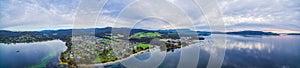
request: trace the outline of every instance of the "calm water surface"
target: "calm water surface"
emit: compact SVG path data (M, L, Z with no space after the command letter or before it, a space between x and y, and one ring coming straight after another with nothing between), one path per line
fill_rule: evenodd
M222 66L222 68L300 68L300 36L245 36L231 35L227 35L227 39L226 40L227 42L225 55L224 60ZM178 66L179 61L180 57L181 49L189 50L193 50L196 46L200 47L200 55L197 67L200 68L206 68L207 65L211 54L213 54L213 50L219 48L214 46L213 47L213 43L219 43L213 41L209 39L211 37L206 37L206 40L198 43L194 45L186 47L180 49L176 49L168 51L164 60L159 66L161 68L173 68ZM150 56L157 53L150 52L140 54L135 57L142 61L145 60L149 59ZM123 67L125 66L120 63L116 63L118 64L108 65L104 67ZM185 63L191 63L189 62L182 62ZM189 56L193 56L192 54Z
M300 68L300 36L245 36L231 35L227 35L227 40L226 49L225 56L223 61L222 68ZM9 44L0 44L0 68L13 68L32 67L36 66L37 67L47 65L52 68L51 64L55 66L59 63L58 58L61 52L65 51L66 47L64 42L57 40L52 41L31 43ZM199 52L200 56L198 60L197 68L206 68L211 54L214 54L214 50L218 49L218 47L214 46L214 43L218 43L211 40L210 41L210 37L206 37L206 40L205 40L193 45L179 49L175 49L166 51L155 50L136 55L134 58L136 58L141 61L145 61L149 60L151 56L161 54L166 53L165 57L158 67L161 68L172 68L178 66L181 53L182 49L190 51L194 51L196 46L200 48ZM126 65L119 63L103 66L106 67L123 67ZM185 63L191 63L189 62L182 62ZM193 56L192 54L187 56ZM132 59L126 59L129 60L134 60ZM189 59L194 59L193 57ZM153 56L156 57L158 56Z
M30 43L26 43L8 44L4 44L0 43L0 68L22 68L27 67L40 67L52 65L57 65L59 62L58 58L61 52L65 51L67 47L66 48L65 43L59 40L51 40L53 41L40 42Z

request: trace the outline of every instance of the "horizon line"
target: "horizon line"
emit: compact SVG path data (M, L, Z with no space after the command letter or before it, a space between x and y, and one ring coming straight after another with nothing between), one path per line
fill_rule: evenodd
M38 31L36 32L42 31L53 30L51 31L63 30L67 30L82 29L90 29L105 28L126 28L128 27L98 27L94 28L69 28L55 29L51 29L37 30L27 30L29 31L23 30L18 31L16 30L12 30L0 29L1 31L5 31L18 32L31 32ZM151 29L137 28L128 28L130 29L140 29L153 31L162 30L179 30L177 29ZM247 31L255 31L268 32L272 32L270 31L256 30L241 30L237 31L227 31L222 33L230 32L234 32ZM271 33L283 34L296 33L300 33L300 32L289 32L283 33L273 32ZM223 32L221 31L207 31L203 30L203 32ZM200 30L193 30L186 28L179 28L182 29L187 29L193 31L202 31Z

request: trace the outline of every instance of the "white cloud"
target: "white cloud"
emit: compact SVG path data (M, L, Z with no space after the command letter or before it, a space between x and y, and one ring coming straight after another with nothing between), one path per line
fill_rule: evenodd
M299 26L292 26L295 25L300 24L299 16L300 16L299 12L300 12L298 8L300 7L299 5L299 1L295 0L218 0L218 2L220 5L221 10L223 11L224 19L227 23L228 26L233 26L237 24L256 24L275 25L273 26L265 26L267 27L261 26L253 26L247 28L258 28L257 27L284 29L289 30L293 30L300 31L300 30ZM248 29L246 28L244 28L244 29ZM233 27L228 27L231 28Z
M217 0L221 11L223 12L223 18L226 23L227 29L239 29L243 30L252 29L270 29L283 30L300 31L300 1L296 0ZM175 28L185 28L194 26L198 29L195 30L209 30L209 24L203 14L192 0L165 0L171 3L165 3L165 1L157 0L138 0L138 1L143 1L145 2L140 2L134 6L129 10L122 16L118 20L116 18L121 11L128 5L133 2L137 1L137 0L109 0L104 8L103 15L99 19L95 27L105 27L110 26L125 27L136 22L131 22L134 20L141 19L141 17L150 15L154 16L158 16L165 17L169 19L175 21L169 21L175 25L179 25ZM14 0L8 0L10 1L2 0L0 4L0 14L0 29L17 30L32 30L32 28L40 29L50 29L71 28L74 17L75 10L78 5L79 1L77 0L20 0L22 1ZM160 28L165 29L166 25L152 25L153 24L161 24L163 23L156 20L143 22L144 23L151 23L151 25L147 24L139 24L140 27L155 29L156 28ZM192 21L193 25L186 23L190 23L188 17ZM82 21L89 20L84 18L81 18ZM186 17L186 14L188 18L180 19L178 18ZM117 20L117 22L114 26L113 22ZM150 27L148 26L156 26L154 27Z
M38 29L49 28L55 28L63 26L70 25L71 22L72 24L73 17L73 13L75 10L76 2L72 2L66 1L69 3L67 4L58 4L60 3L64 3L64 1L50 2L52 0L46 1L47 0L42 1L38 1L34 0L26 1L20 0L22 1L16 0L12 0L7 2L6 7L1 8L1 15L3 15L1 18L0 29L17 30L37 30L32 28L37 27L42 27Z
M140 20L145 21L143 19L151 18L151 19L146 21L154 20L150 23L150 22L147 23L143 22L146 24L144 25L140 25L140 27L146 26L150 26L147 24L160 24L155 20L152 19L158 19L165 21L176 28L192 28L193 25L191 20L187 13L186 13L179 7L169 2L160 0L140 0L135 2L134 2L126 7L122 13L121 11L120 18L119 16L114 25L116 27L132 27L134 24L139 23ZM152 28L162 28L167 26L165 25L155 25L157 26L152 26Z

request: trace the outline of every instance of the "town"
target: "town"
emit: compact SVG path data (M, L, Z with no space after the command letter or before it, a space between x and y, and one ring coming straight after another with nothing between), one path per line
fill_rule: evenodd
M159 46L162 50L166 50L175 48L179 48L183 46L186 46L190 44L195 43L195 40L193 40L189 37L184 37L181 39L166 39L162 38L157 41L164 43L162 44L148 43L144 43L147 41L139 41L125 40L123 39L123 35L118 34L115 36L107 36L107 38L100 38L92 36L76 36L72 37L72 41L66 46L71 46L65 52L61 54L60 59L61 60L61 64L65 64L71 66L77 66L77 64L99 64L108 62L112 62L118 60L122 60L120 59L126 58L134 54L143 52L154 47ZM132 38L137 39L148 38L152 38L152 39L161 37L161 34L156 32L152 33L152 32L143 33L145 32L141 32L133 34L129 37Z

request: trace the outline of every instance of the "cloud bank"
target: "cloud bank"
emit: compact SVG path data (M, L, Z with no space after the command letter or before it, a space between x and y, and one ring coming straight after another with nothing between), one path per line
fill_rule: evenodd
M300 0L216 0L221 11L224 19L227 31L250 30L258 30L278 32L300 32ZM76 11L79 4L81 0L0 0L0 30L11 30L20 31L52 29L62 29L73 28L73 23ZM115 24L121 24L123 27L129 25L125 23L133 23L127 20L139 19L132 16L130 17L125 17L117 18L124 8L137 1L135 0L109 0L103 9L103 13L98 20L96 24L96 27L118 26ZM175 6L184 12L188 16L196 30L209 30L209 23L206 19L204 14L200 11L194 9L200 9L196 5L193 0L165 0L172 5L169 6ZM144 11L149 11L141 13L137 12L133 9L131 13L134 15L144 15L148 13L150 15L154 12L163 12L160 15L176 14L178 12L171 8L165 8L166 4L162 3L151 3L154 1L150 1L145 0L144 4L137 5L141 8L145 7L146 8ZM156 20L148 20L139 24L137 28L158 29L168 29L165 27L171 28L170 25L152 25L156 27L152 27L148 24L160 24L163 22ZM181 23L173 23L176 24L181 24L182 26L175 28L189 28L192 26L184 26L184 24L190 22L183 22ZM155 6L156 5L161 5L161 7L147 8ZM117 22L125 22L123 24ZM173 18L179 21L180 19ZM156 11L150 11L151 10L158 10ZM84 18L81 20L85 20Z

